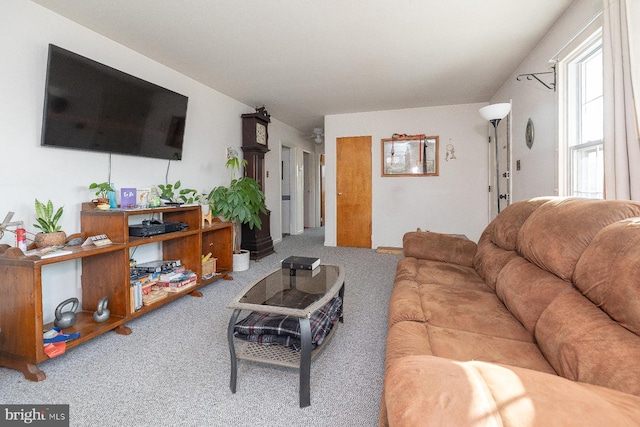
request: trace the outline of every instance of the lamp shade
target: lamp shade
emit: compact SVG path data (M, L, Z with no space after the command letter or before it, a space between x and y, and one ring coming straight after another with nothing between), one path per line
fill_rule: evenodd
M510 112L511 108L511 103L498 103L496 104L492 104L484 107L479 110L480 115L487 121L495 120L499 120L503 118Z

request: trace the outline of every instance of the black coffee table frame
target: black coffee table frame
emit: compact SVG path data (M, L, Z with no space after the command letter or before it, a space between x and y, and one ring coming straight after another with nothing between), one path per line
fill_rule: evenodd
M230 390L235 394L237 383L237 364L239 359L299 369L300 380L299 391L300 408L310 406L310 374L311 360L328 344L337 328L338 321L333 327L322 343L312 350L312 342L310 320L312 314L337 295L341 297L344 305L344 269L340 266L321 265L317 268L338 268L337 280L322 298L302 309L297 309L261 304L252 304L240 302L243 296L261 282L264 278L242 291L234 301L226 307L234 309L229 321L227 335L230 353L231 367ZM301 352L278 345L263 345L255 343L244 342L240 352L236 352L234 337L234 327L242 310L258 311L265 313L283 314L298 317L301 337ZM280 268L266 277L280 273ZM342 309L338 323L343 323Z

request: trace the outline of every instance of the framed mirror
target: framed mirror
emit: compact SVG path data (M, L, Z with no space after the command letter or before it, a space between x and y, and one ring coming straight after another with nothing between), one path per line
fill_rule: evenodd
M439 136L411 135L396 135L391 138L386 138L381 140L382 146L382 177L395 176L438 176L439 172Z

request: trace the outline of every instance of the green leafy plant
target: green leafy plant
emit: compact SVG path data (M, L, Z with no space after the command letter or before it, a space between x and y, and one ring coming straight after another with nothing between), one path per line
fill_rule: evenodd
M180 191L178 198L181 202L187 204L200 203L202 199L203 196L195 190L193 189L184 189Z
M92 190L97 190L95 194L98 198L108 198L108 192L113 191L115 191L108 182L103 182L101 183L93 183L89 185L89 189Z
M160 184L157 186L160 190L161 192L160 197L164 199L167 199L171 201L174 201L175 191L179 189L181 187L181 183L179 179L175 184Z
M42 232L47 233L60 232L61 226L57 224L63 213L63 207L58 208L54 214L54 208L50 199L46 205L41 202L37 199L35 199L36 220L38 224L33 224L33 226L41 230Z
M174 184L160 184L156 186L161 190L160 198L167 199L172 202L180 202L188 204L195 203L199 203L201 199L201 196L196 190L188 188L181 188L181 181L179 180Z
M213 189L206 198L209 202L213 215L222 217L234 224L234 253L240 253L240 240L241 236L240 229L240 224L248 224L251 229L255 227L261 229L262 222L260 217L260 213L266 213L265 195L261 190L259 184L253 179L249 177L245 177L235 178L235 173L240 171L247 164L246 160L239 160L237 156L233 155L228 155L228 159L225 165L231 172L232 179L229 186L220 186Z

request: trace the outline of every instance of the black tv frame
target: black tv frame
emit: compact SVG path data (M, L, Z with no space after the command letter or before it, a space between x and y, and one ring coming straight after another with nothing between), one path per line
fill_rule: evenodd
M188 103L188 97L52 44L49 44L41 142L42 146L129 155L181 161Z

